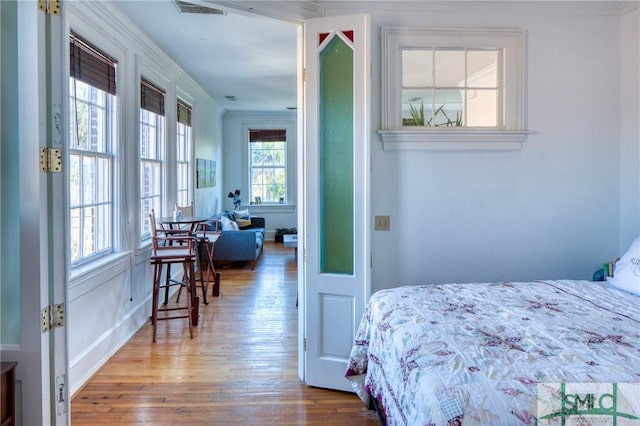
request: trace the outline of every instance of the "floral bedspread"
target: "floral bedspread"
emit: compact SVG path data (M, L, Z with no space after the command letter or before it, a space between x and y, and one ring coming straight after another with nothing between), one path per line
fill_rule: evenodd
M379 291L372 296L356 335L346 373L358 395L367 403L370 394L381 402L389 425L438 425L458 424L489 425L536 424L536 388L538 383L636 383L640 382L640 297L605 287L600 283L564 280L526 283L446 284L403 287Z

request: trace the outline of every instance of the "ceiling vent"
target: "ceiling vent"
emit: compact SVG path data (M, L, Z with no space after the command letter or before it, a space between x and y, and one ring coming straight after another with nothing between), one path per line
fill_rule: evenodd
M200 14L205 14L226 15L226 12L218 9L188 2L180 0L173 0L173 2L177 8L181 13Z

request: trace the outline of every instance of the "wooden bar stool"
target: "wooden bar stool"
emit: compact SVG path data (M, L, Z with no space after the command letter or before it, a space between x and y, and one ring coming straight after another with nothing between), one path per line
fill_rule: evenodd
M152 239L152 251L150 259L154 269L153 276L152 311L151 319L153 328L152 342L156 342L156 332L157 322L163 320L187 318L189 327L190 337L193 338L192 300L195 288L195 276L194 267L196 260L195 239L191 237L179 236L159 236L156 229L155 217L153 213L148 216ZM162 279L163 267L167 265L167 271L173 264L183 266L183 280L188 291L186 305L172 307L166 306L160 307L160 290L165 286ZM162 312L172 312L162 317L157 315ZM179 311L186 311L181 315L172 313ZM173 245L172 242L180 242L180 245Z

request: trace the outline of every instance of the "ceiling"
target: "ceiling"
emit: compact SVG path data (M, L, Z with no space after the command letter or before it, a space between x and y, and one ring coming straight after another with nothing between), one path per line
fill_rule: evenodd
M327 7L343 7L348 1L304 0L114 0L115 4L143 31L226 110L282 111L297 106L297 27L304 19L322 16ZM514 0L414 0L436 5L441 4L459 4L462 8L487 4L510 3L524 5L545 2ZM179 10L177 3L218 9L223 14L184 13ZM553 3L579 7L589 4L621 7L626 1L595 1L577 1L557 2ZM412 1L402 1L362 0L359 4L382 5L392 10Z
M305 17L317 15L317 10L301 1L294 7L292 2L252 2L248 1L218 2L204 0L189 0L185 6L199 6L218 9L222 14L186 13L179 10L176 0L115 0L115 4L143 31L226 110L238 110L283 111L296 106L297 72L297 23ZM284 3L289 3L285 9L278 9Z

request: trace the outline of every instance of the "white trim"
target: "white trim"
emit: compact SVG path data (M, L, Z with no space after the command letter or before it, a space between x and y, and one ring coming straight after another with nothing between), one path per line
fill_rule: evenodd
M382 130L378 131L382 139L384 151L413 150L442 151L497 150L520 150L530 131L505 131L483 130Z
M241 205L239 210L249 210L252 215L256 214L267 213L292 213L296 211L296 204L270 204L263 204L255 205L257 204L245 205Z
M82 387L113 355L143 327L148 318L146 307L149 302L150 304L151 294L138 304L135 308L130 310L121 320L116 323L97 338L79 354L69 361L69 394L72 399ZM81 377L74 377L76 373L81 373Z

